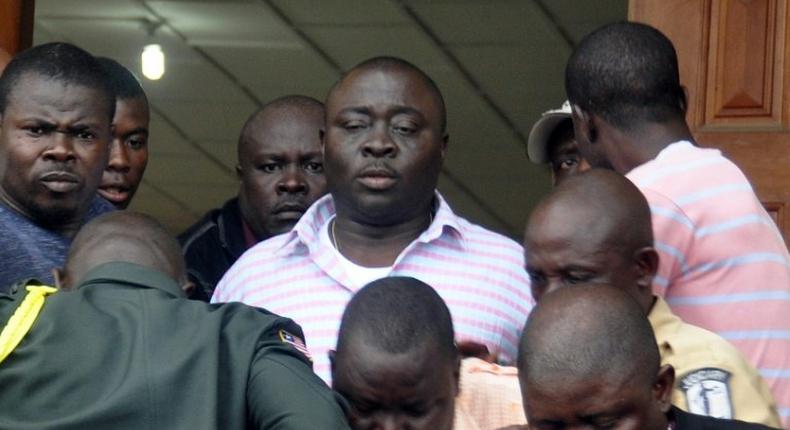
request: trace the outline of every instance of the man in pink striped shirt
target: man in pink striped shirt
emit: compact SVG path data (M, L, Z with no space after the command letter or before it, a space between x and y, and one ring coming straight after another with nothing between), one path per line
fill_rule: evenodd
M566 69L566 88L571 105L576 137L583 155L594 167L607 167L624 174L638 186L650 203L656 248L660 255L659 271L654 284L655 293L665 296L675 313L689 323L717 332L743 351L771 386L785 426L790 425L790 254L776 226L763 208L743 173L717 150L698 147L685 120L686 96L679 82L677 59L673 44L655 28L635 23L615 23L596 30L583 40L570 59Z
M335 346L342 312L354 293L372 280L388 276L411 276L433 286L449 306L460 347L479 345L505 363L515 360L519 335L532 305L522 249L517 243L456 216L435 188L448 145L445 104L436 84L416 66L398 58L380 57L362 62L345 75L330 92L327 100L326 123L322 138L327 182L330 194L314 204L290 232L262 242L243 255L220 282L211 301L242 301L294 319L302 326L319 375L328 381L330 376L327 352Z

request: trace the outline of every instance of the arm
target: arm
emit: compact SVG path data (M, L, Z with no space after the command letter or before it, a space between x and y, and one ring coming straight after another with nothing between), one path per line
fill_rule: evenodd
M276 430L326 429L349 429L345 414L341 406L343 400L330 390L312 371L310 367L297 351L288 345L278 343L274 345L261 346L252 365L247 393L247 401L250 421L256 429Z

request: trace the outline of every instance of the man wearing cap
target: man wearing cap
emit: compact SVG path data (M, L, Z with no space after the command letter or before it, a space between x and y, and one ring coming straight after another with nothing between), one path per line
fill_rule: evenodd
M528 158L535 164L549 164L552 174L552 185L556 186L566 178L574 174L588 170L590 166L581 156L575 138L569 101L565 101L561 108L544 112L541 117L533 126L528 139Z

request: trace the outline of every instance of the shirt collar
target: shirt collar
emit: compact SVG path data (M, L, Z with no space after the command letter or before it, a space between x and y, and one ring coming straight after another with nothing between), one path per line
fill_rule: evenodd
M295 253L299 247L305 247L314 252L319 243L321 228L337 214L332 196L328 194L315 202L301 218L290 232L286 233L287 236L280 247L274 252ZM431 225L418 237L416 241L426 243L439 238L446 230L451 233L461 247L465 249L464 236L466 232L460 221L459 217L455 214L439 192L435 191L434 209L435 213Z
M648 315L649 321L655 332L665 328L680 322L679 317L674 314L665 300L659 296L655 296L655 301Z
M178 284L168 276L161 272L136 264L124 262L111 262L102 264L92 269L88 273L78 284L75 289L81 289L95 284L108 283L115 283L130 284L142 288L151 288L160 290L176 297L184 297L184 293Z

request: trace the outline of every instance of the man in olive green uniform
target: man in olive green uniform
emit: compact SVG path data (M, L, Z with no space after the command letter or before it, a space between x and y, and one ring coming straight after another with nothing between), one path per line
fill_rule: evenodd
M693 414L765 424L772 427L780 427L776 406L767 385L754 367L728 342L716 334L686 323L672 313L665 301L652 293L653 280L658 266L658 255L653 246L650 208L644 196L628 179L612 171L594 170L569 177L537 206L530 217L525 237L526 259L533 297L539 302L542 296L563 286L581 284L608 284L625 291L636 299L649 319L660 350L662 365L671 365L675 370L676 377L671 398L672 404Z
M187 300L180 284L185 280L184 262L177 244L157 222L139 214L118 212L98 218L76 236L65 268L56 278L63 290L47 296L31 328L0 365L0 429L325 429L348 429L345 417L338 399L312 371L309 360L302 353L301 329L293 321L237 303L213 305ZM25 285L16 285L8 295L0 295L0 324L5 326L28 292ZM19 331L21 311L9 325Z

